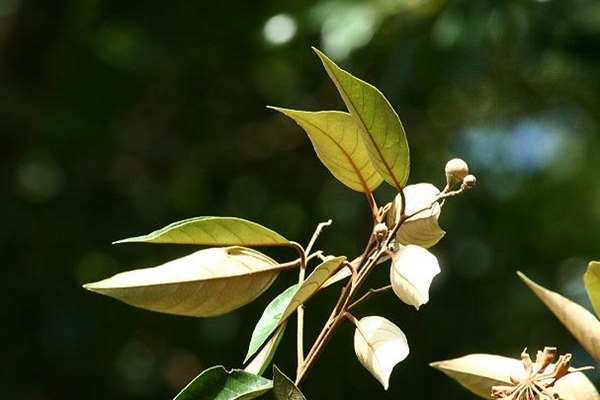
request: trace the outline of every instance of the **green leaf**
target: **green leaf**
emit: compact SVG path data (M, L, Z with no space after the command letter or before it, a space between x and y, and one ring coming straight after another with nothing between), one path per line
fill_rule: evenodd
M253 332L247 354L244 363L256 352L271 335L276 328L293 314L299 306L309 300L323 285L326 280L336 273L347 257L341 256L329 259L319 264L303 283L299 286L297 284L290 287L278 296L267 306Z
M327 260L318 265L314 270L302 284L291 300L286 309L281 316L282 320L289 318L301 304L306 302L321 289L326 281L337 272L346 259L346 256L339 256Z
M545 304L572 334L590 355L598 361L600 361L600 321L590 312L578 304L570 300L555 292L549 290L536 283L520 272L516 273L525 283Z
M269 107L295 120L307 133L320 160L338 180L350 188L360 192L370 192L376 189L383 180L370 160L369 155L361 137L361 129L354 121L350 114L344 112L334 111L308 112L273 107Z
M587 270L584 275L584 281L587 292L594 309L597 316L600 316L600 262L593 261L589 263Z
M374 166L384 180L399 190L405 186L409 175L409 149L404 129L398 116L384 95L375 87L357 78L340 68L336 64L320 51L313 48L321 60L327 72L337 88L351 115L361 129L362 137Z
M125 239L114 242L113 244L133 242L164 243L223 246L232 245L254 246L279 245L288 245L289 241L277 233L256 223L239 218L229 217L197 217L176 222L149 234Z
M216 366L205 370L201 373L184 388L173 400L246 400L253 399L263 394L272 389L274 383L270 380L241 370L234 370L228 371L222 366Z
M274 365L273 368L273 393L275 400L306 400L305 396L302 393L299 388L295 385L293 381L284 374Z
M251 302L269 287L284 267L260 252L242 247L228 247L205 249L155 267L124 272L104 280L84 285L86 289L115 298L131 305L154 311L179 315L208 317L224 314Z
M263 345L261 349L252 359L244 369L244 370L261 376L271 361L275 353L281 339L285 331L286 323L284 321L277 329L274 334L272 334L269 340Z
M245 363L252 355L256 353L266 340L270 337L273 332L281 322L281 317L289 304L292 298L299 288L299 284L296 284L288 288L269 303L265 309L253 331L247 353L243 363Z

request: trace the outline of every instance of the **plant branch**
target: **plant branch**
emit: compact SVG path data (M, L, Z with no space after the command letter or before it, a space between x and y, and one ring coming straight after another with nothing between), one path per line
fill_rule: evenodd
M351 309L369 298L375 294L378 293L390 290L392 287L392 285L386 285L388 286L381 287L376 289L372 288L361 297L348 306L348 309Z

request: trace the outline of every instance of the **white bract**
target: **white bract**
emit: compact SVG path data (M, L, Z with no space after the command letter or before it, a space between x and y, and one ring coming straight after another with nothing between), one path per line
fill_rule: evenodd
M434 200L441 193L436 187L428 183L419 183L407 186L403 190L405 202L404 214L410 217L404 221L396 233L396 241L403 245L417 245L426 248L433 246L446 234L440 227L438 221L441 211L441 205ZM402 197L399 193L394 201L388 217L388 225L392 226L399 220L402 209Z
M361 364L381 383L386 391L389 385L389 378L394 366L406 358L409 353L409 349L406 337L399 327L383 317L375 316L367 316L356 322L357 326L354 337L354 346L357 357Z
M390 279L393 291L404 303L414 306L418 310L421 305L427 303L429 299L429 288L434 277L441 271L436 257L426 249L415 245L409 245L407 246L401 246L399 250L391 254L392 261L390 271Z

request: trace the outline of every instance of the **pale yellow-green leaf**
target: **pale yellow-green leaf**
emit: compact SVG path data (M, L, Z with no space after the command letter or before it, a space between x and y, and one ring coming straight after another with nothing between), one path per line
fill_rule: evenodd
M361 137L360 127L356 125L354 119L347 113L336 111L330 111L310 112L271 107L296 121L306 132L320 160L338 180L350 188L360 192L371 192L379 186L383 179L376 170L371 161Z
M510 376L524 378L525 370L521 360L490 354L472 354L458 358L431 363L430 365L444 373L472 392L485 399L492 399L491 392L493 386L502 385L511 385ZM600 396L594 386L583 372L574 372L558 380L555 387L562 400L599 400Z
M154 311L180 315L205 317L220 315L238 308L252 301L267 289L278 275L282 267L272 259L257 251L242 247L206 249L152 268L147 268L123 272L101 281L83 285L86 289L115 298L131 305Z
M600 316L600 262L593 261L588 264L588 267L584 275L584 281L587 293L593 306L595 312L597 316Z
M409 353L409 348L406 337L402 331L394 324L390 321L382 317L376 316L369 316L363 318L357 322L354 338L354 346L357 357L361 364L381 383L386 391L389 386L389 379L393 369L397 364L405 359Z
M422 305L428 302L429 298L429 288L434 277L441 271L436 257L427 250L421 247L413 245L401 246L398 251L392 253L392 259L390 271L390 279L393 291L404 303L414 306L417 310Z
M339 270L341 266L346 259L344 256L339 256L327 260L318 265L315 269L301 285L298 290L292 298L289 304L281 317L281 321L285 321L300 305L304 303L321 289L326 281Z
M520 272L516 272L519 276L526 284L555 315L587 351L591 356L600 362L600 322L594 315L578 304L570 300L555 292L549 290L536 283Z
M409 218L404 221L398 230L396 236L397 242L403 245L413 244L426 248L432 247L446 234L440 227L438 221L441 211L441 205L434 201L440 192L436 187L428 183L419 183L406 186L403 190L405 205L404 213ZM394 223L399 220L402 209L402 194L396 196L388 215L388 225L392 227Z
M197 217L176 222L149 234L120 240L114 243L142 242L153 243L164 243L221 246L236 245L246 246L283 245L288 245L289 241L277 233L265 227L251 221L233 217Z
M336 86L351 115L361 129L362 137L374 166L384 180L399 190L406 185L409 174L409 149L404 129L397 114L383 94L375 87L357 78L340 68L324 54L318 50L314 49L321 60L328 74Z

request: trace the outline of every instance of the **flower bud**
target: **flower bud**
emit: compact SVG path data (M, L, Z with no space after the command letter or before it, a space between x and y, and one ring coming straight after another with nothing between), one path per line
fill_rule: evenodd
M451 187L460 182L468 175L469 171L467 163L463 160L458 158L454 158L447 162L445 168L445 172L447 180L448 186Z
M373 230L373 235L377 240L381 240L385 238L387 236L388 232L388 228L386 224L384 223L380 223L376 224Z
M468 189L470 189L476 186L476 177L473 175L468 175L464 177L463 182L463 186Z

